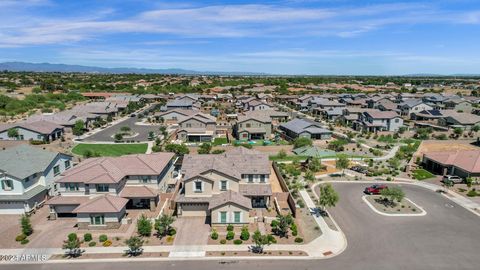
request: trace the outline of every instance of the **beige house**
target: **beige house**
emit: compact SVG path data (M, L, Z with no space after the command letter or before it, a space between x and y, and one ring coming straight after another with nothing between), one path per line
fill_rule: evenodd
M234 126L234 134L238 140L247 140L270 139L272 134L272 122L271 118L267 115L239 115L237 121Z
M182 168L183 178L181 188L175 199L177 206L177 215L180 217L193 216L210 218L212 224L244 224L252 221L248 211L253 208L264 208L269 206L272 193L269 179L271 170L270 163L267 155L241 147L239 147L220 155L188 155L184 157Z
M177 138L185 142L208 142L212 141L216 134L216 118L212 116L203 113L199 113L194 115L184 117L178 121L179 128L177 134Z
M50 208L50 220L65 217L77 217L79 228L101 229L118 228L124 220L127 209L147 209L154 212L159 201L159 192L166 190L169 179L173 170L174 154L170 153L155 153L151 154L130 155L118 157L105 157L88 159L62 174L56 181L58 187L59 195L54 197L47 202Z

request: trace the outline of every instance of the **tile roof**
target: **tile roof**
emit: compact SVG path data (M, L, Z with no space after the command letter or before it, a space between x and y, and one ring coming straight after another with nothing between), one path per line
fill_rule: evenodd
M121 211L125 207L129 200L121 197L113 196L108 194L106 195L102 195L94 198L81 204L72 211L74 213L117 213Z
M205 155L185 155L183 160L182 169L185 172L184 181L212 170L219 172L237 179L241 179L242 174L270 174L270 163L267 155L254 150L250 150L243 147L237 147L222 154L214 155L215 154Z
M239 187L239 193L245 196L271 196L272 194L272 189L270 184L240 184Z
M43 120L38 120L40 121L27 122L23 122L7 124L0 124L0 132L7 130L11 128L21 128L31 130L40 134L44 134L46 135L50 134L59 129L63 129L63 126L57 124L52 122Z
M455 166L464 170L471 173L480 173L480 150L457 150L455 151L451 151L431 152L425 153L425 157L447 166Z
M46 170L59 154L60 153L45 150L24 144L1 151L0 152L0 170L5 171L9 175L11 175L19 179L23 179L36 173L42 173Z
M213 209L226 204L233 203L248 209L252 209L251 200L247 198L239 193L229 190L230 191L223 192L217 195L215 195L210 199L209 206L209 210Z
M391 111L381 111L377 110L375 111L370 111L364 112L365 115L369 115L370 116L374 119L391 119L396 117L400 117L397 112Z
M324 128L323 127L320 123L308 119L304 119L297 118L285 123L283 123L279 126L288 129L296 133L297 134L299 134L306 131L306 132L313 133L330 133L332 132Z
M55 196L47 201L46 204L49 205L79 205L88 201L89 201L89 197L87 196Z
M125 198L153 198L158 196L158 193L146 186L142 185L140 186L125 186L120 193L119 196Z
M104 157L87 159L68 171L64 172L57 182L67 182L94 183L117 183L123 179L126 175L159 175L175 155L171 153L162 152L160 153L129 155L118 157Z

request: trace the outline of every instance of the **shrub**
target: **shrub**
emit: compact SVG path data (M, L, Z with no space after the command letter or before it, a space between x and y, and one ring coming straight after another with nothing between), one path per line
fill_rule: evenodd
M230 224L227 226L227 231L233 231L234 230L234 226Z
M470 190L465 194L469 197L473 197L477 196L477 193L475 189L472 189Z
M270 224L272 228L273 228L277 227L279 222L276 220L272 220L271 224Z
M84 241L86 242L90 242L92 239L92 237L91 233L88 233L84 234Z
M108 239L107 235L103 234L99 236L99 242L104 242L108 240Z
M235 234L233 231L228 231L226 237L227 240L232 240L234 238Z
M24 239L20 242L23 246L24 245L30 242L29 241L28 239Z
M27 238L28 237L24 234L22 233L18 235L17 235L15 239L17 242L20 242Z
M23 235L24 234L27 236L31 235L33 233L33 229L31 224L30 219L27 215L22 215L20 222Z
M221 239L220 242L220 244L226 244L226 239Z
M172 236L176 235L176 229L174 228L170 228L170 229L167 234L167 235Z
M248 228L247 226L243 226L241 232L240 239L245 241L249 239L250 235L249 230L248 232Z
M108 247L112 245L112 242L109 240L105 240L107 241L104 241L102 245L105 247Z
M92 247L96 246L96 242L94 241L90 242L88 245L90 246L88 247Z
M298 234L298 229L296 224L294 223L293 222L290 228L292 232L293 237L294 236L297 236Z
M299 237L295 238L294 242L295 240L295 243L302 243L303 242L303 238Z
M239 245L243 243L243 241L239 239L236 239L232 242L236 245Z
M78 238L76 233L69 233L67 237L69 241L73 241L77 239Z
M218 238L218 233L214 228L211 233L211 239L213 240L217 240Z
M269 235L267 236L268 242L269 242L274 244L278 242L277 241L273 235Z

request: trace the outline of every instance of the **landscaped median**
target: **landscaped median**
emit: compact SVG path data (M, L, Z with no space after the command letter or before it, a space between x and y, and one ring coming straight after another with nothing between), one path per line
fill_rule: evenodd
M425 216L427 212L407 198L403 198L399 203L398 201L393 203L386 198L380 195L364 195L362 198L365 203L375 212L381 215L390 216Z

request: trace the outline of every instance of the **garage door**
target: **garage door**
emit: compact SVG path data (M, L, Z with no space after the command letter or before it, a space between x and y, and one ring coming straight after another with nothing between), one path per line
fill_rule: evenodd
M25 210L24 209L24 203L22 202L0 202L0 214L23 214Z
M182 216L189 217L204 217L208 215L208 204L196 204L193 203L189 204L182 204Z
M58 205L54 208L57 215L57 217L61 218L62 217L68 218L71 217L76 217L77 215L71 212L79 205Z

